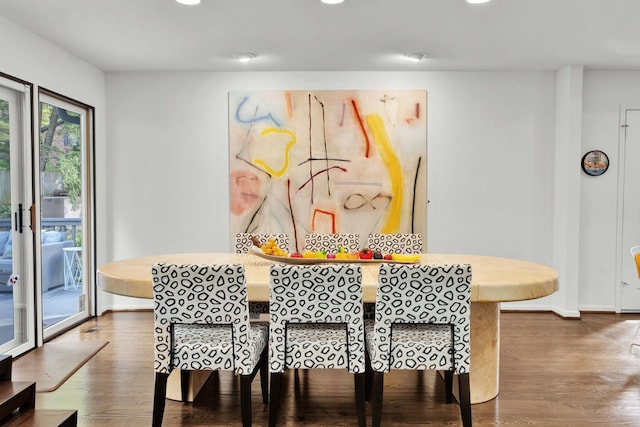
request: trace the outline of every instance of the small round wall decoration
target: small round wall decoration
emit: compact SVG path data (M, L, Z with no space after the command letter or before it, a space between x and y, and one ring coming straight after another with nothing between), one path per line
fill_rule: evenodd
M607 170L609 166L609 159L607 155L603 151L597 150L593 150L586 153L582 158L582 170L587 174L591 176L598 176L604 174Z

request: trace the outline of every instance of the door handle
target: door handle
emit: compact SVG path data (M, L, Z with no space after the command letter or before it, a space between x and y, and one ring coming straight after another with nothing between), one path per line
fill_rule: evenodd
M23 205L20 203L18 206L18 210L14 214L15 231L20 232L18 233L23 233L23 227L24 229L23 220L23 214L22 216L23 209Z

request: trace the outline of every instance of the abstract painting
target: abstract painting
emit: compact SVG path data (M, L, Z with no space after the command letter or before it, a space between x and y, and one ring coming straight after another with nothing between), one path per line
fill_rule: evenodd
M322 90L318 91L235 91L229 93L229 148L231 239L237 233L290 234L292 250L302 250L306 233L357 233L364 244L369 233L420 233L426 243L427 172L426 167L427 138L426 90Z

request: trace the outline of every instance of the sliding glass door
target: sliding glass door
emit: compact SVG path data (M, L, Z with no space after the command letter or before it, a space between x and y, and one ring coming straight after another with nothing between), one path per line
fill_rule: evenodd
M92 209L91 197L92 181L91 167L92 143L90 130L92 126L92 109L54 94L41 92L39 98L40 125L39 146L39 198L40 202L39 271L42 295L42 323L45 339L83 320L92 315L93 290L92 279L93 264L91 215Z
M31 232L29 218L31 194L30 190L29 167L31 148L30 128L31 100L31 86L8 78L0 77L0 353L17 355L35 346L35 334L34 321L35 317L33 269L26 267L33 264L32 248L33 236Z

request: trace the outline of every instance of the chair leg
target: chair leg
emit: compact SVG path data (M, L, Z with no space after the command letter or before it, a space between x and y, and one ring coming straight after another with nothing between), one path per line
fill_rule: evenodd
M280 402L281 392L281 386L283 374L282 372L271 373L270 395L269 410L269 427L275 427L277 422L278 411Z
M382 407L383 396L384 376L384 372L373 372L373 386L372 409L373 427L380 427L381 423Z
M268 346L266 346L261 355L260 366L260 376L262 396L264 404L268 404L268 397L269 393L268 384L269 375L268 368Z
M152 420L152 427L161 427L165 406L167 382L169 374L155 372L154 400Z
M366 402L370 401L371 397L371 391L373 379L373 370L371 366L371 362L367 351L365 354L365 400Z
M461 414L464 427L472 427L472 415L470 397L470 390L469 373L458 374L459 391L459 395Z
M454 374L452 370L448 370L444 372L445 385L446 399L446 403L448 404L452 403L454 399L453 390L453 374Z
M251 389L252 375L241 375L241 407L242 421L243 427L251 427L252 421L251 398Z
M365 383L366 381L364 373L355 373L354 376L355 396L357 413L358 419L359 427L366 427L366 421L365 398Z
M181 370L180 372L181 390L181 396L182 402L187 402L189 394L191 378L191 371L187 370Z

